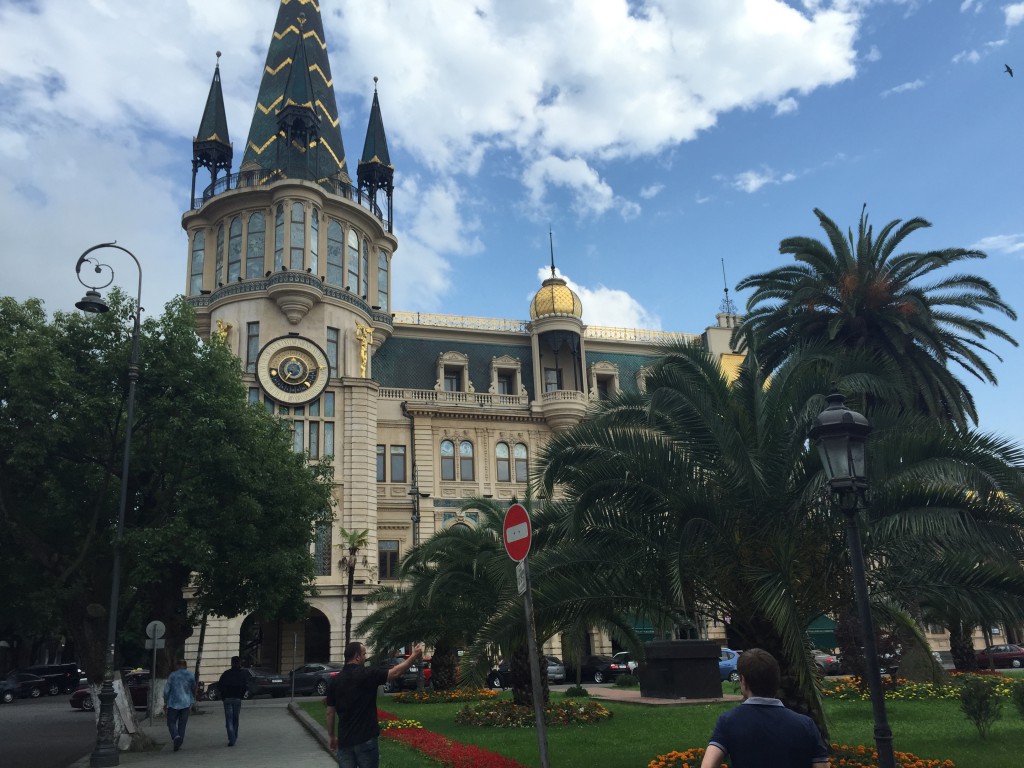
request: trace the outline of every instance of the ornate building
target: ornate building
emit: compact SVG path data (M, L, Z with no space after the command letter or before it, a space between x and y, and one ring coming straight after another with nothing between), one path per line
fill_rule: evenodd
M218 68L194 144L191 206L181 219L189 242L186 296L197 312L200 335L219 334L241 360L251 399L292 424L295 450L333 458L336 523L315 532L312 554L317 564L319 592L305 621L289 625L265 615L209 620L203 662L220 669L239 651L264 667L287 670L307 660L341 659L348 563L339 530L370 532L368 546L355 557L355 625L366 613L365 592L395 578L400 557L420 540L449 525L474 525L474 513L459 511L467 497L524 498L530 461L553 432L583 419L591 402L643 386L643 373L658 342L699 338L731 372L740 362L728 345L737 317L725 305L715 324L698 336L585 325L580 299L552 269L529 306L529 320L508 320L401 312L392 306L392 278L402 267L393 226L393 174L379 101L375 89L362 153L353 182L344 148L319 5L309 0L282 0L241 165L234 174ZM210 171L210 183L197 195L196 180L200 167ZM594 651L607 650L596 636Z

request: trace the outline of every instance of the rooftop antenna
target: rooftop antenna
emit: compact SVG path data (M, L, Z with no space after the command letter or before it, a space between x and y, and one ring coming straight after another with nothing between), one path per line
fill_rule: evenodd
M554 278L556 274L554 259L553 244L553 234L549 223L549 233L550 255L550 261L551 277Z
M737 314L737 308L735 304L731 299L729 295L729 291L724 264L724 258L722 258L721 263L723 278L724 294L724 298L719 308L719 313L730 314Z

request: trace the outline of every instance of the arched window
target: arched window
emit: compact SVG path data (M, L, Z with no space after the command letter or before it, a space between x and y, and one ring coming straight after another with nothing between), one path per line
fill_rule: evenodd
M242 246L242 223L241 216L236 216L231 219L229 227L228 260L228 269L227 282L235 282L240 278L241 270Z
M440 444L440 455L441 477L442 481L455 481L455 450L454 443L449 440L442 440Z
M264 272L265 244L265 217L263 213L257 212L250 215L248 225L246 252L246 278L257 278L263 276Z
M274 271L279 271L283 268L284 230L284 213L283 204L278 204L275 215L275 240L274 263Z
M527 483L528 467L528 453L526 445L518 442L514 447L514 455L515 477L517 483Z
M215 264L215 273L214 282L215 288L223 285L224 277L223 269L224 263L224 258L225 236L223 222L217 227Z
M462 441L459 446L460 470L460 479L463 481L472 481L474 477L473 446L471 442L467 441Z
M359 285L359 243L358 236L354 230L349 229L348 236L348 245L347 268L346 286L352 293L357 293Z
M303 267L303 261L305 246L305 208L301 202L294 202L291 209L290 250L289 269L301 271Z
M377 304L382 311L388 312L388 275L389 271L388 260L388 255L384 250L380 250L378 257L378 295Z
M364 239L363 244L361 266L361 289L359 295L366 300L369 296L368 291L368 262L369 258L368 241Z
M510 464L510 453L508 444L500 441L496 446L497 478L498 482L509 482L511 479Z
M329 219L328 230L326 280L327 284L339 287L343 287L343 228L337 220Z
M205 233L202 231L197 231L193 237L189 292L192 294L199 294L202 288L205 257Z
M310 260L309 267L313 274L318 274L318 258L319 236L319 211L314 207L312 209L310 223Z

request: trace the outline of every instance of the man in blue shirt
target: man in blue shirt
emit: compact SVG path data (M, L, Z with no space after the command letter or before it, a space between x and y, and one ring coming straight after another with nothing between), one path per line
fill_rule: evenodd
M175 752L181 748L191 707L195 701L195 695L197 687L195 676L188 670L186 661L182 659L177 661L175 671L171 673L166 682L163 691L163 697L167 714L167 722L170 735L173 742Z
M728 755L729 768L826 768L829 764L828 752L817 727L810 717L788 710L776 696L781 676L779 664L771 654L761 649L750 649L741 654L737 663L743 704L719 716L700 768L719 768Z

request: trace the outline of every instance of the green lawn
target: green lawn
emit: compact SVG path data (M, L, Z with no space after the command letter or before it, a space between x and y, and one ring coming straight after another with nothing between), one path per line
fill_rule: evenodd
M643 768L657 754L706 744L718 714L734 704L653 707L615 702L603 702L615 715L610 721L594 726L548 729L550 764L562 768ZM896 750L911 752L921 757L951 759L958 768L1019 768L1024 762L1024 722L1009 702L1003 704L1003 718L994 725L986 740L980 740L974 727L962 716L955 701L887 702ZM467 744L474 744L515 758L527 766L540 766L535 730L485 729L454 724L454 715L461 704L396 704L391 697L382 697L378 706L400 717L418 720L427 729ZM873 743L871 703L828 701L826 710L833 742L851 745ZM388 766L396 768L424 768L437 765L398 745L382 740L382 753ZM317 721L323 722L323 706L318 703L302 704Z

